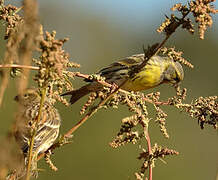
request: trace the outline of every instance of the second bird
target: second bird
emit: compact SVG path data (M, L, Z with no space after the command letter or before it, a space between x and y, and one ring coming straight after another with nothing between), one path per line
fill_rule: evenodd
M20 146L24 156L25 162L25 166L27 166L29 150L30 150L30 146L33 135L35 129L35 134L32 146L32 152L31 173L33 176L37 177L38 173L37 164L37 159L38 155L47 151L57 138L59 134L59 128L61 124L61 119L57 109L52 105L47 97L46 97L42 107L40 118L39 122L37 124L38 113L39 113L41 97L37 89L30 88L23 91L24 92L16 96L15 99L19 104L20 107L16 117L17 121L14 127L14 134L17 142Z

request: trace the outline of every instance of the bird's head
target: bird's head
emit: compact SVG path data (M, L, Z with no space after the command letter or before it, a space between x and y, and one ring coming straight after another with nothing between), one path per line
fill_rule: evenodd
M170 61L164 73L163 81L167 83L176 84L177 84L183 80L184 78L184 72L182 67L180 63L178 62L171 61L171 63Z
M40 102L40 96L38 90L33 88L30 88L26 89L21 93L16 96L15 96L14 100L18 102L20 104L24 106L27 106L33 103L34 102Z

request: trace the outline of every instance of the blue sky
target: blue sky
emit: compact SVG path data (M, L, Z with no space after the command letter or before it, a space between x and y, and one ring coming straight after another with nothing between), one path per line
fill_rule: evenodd
M144 19L152 21L152 19L161 18L162 20L163 15L170 15L170 11L169 7L173 7L173 4L180 3L184 3L188 2L184 0L61 0L63 1L55 0L48 0L44 1L42 0L38 0L42 5L43 3L50 4L57 4L66 8L66 10L70 10L75 11L74 7L81 9L91 16L105 17L104 18L105 21L110 21L117 22L122 24L134 22L132 23L143 23ZM214 24L218 27L218 14L214 18ZM218 8L218 3L217 1L213 4Z

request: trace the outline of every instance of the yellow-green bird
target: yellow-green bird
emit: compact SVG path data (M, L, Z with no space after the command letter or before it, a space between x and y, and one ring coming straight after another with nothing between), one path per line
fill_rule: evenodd
M176 84L183 80L184 76L184 72L182 67L180 63L173 60L168 57L159 56L157 55L153 56L141 70L133 76L129 76L134 67L142 63L144 59L144 54L136 54L113 63L107 67L100 70L97 74L105 78L106 82L110 83L114 83L119 86L125 81L127 82L120 88L128 91L140 91L152 88L164 83ZM92 82L78 89L68 92L67 92L62 95L71 95L70 102L73 104L82 97L86 95L91 92L99 91L103 86L96 82Z

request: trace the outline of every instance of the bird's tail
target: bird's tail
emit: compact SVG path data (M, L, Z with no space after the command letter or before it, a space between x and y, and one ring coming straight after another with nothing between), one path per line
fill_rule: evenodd
M86 85L78 89L64 93L63 95L62 93L62 96L69 95L71 95L70 103L73 104L81 98L86 95L90 93L91 92L95 91L95 88L94 90L91 84L87 84L89 85Z

